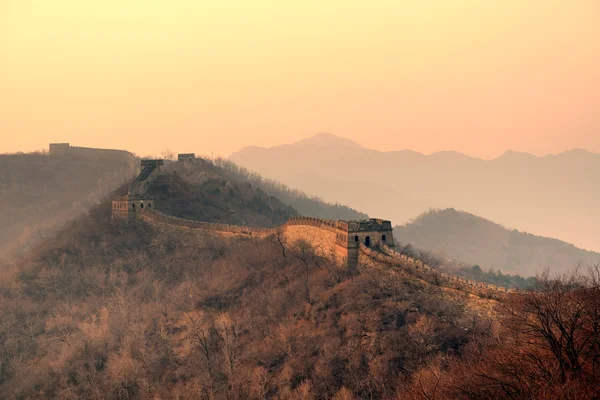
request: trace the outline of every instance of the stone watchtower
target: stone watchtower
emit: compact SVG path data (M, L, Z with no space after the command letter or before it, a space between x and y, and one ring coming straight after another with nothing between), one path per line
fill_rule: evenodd
M191 163L194 162L196 158L194 153L185 153L181 154L178 154L178 156L177 158L179 162L187 162Z
M135 220L138 213L146 209L149 210L155 209L155 200L147 196L137 196L127 195L119 198L115 198L112 202L112 218L129 221Z
M65 155L70 149L70 144L68 143L50 143L49 146L49 155Z
M150 185L156 178L160 171L160 166L164 165L164 160L141 160L142 169L140 173L130 186L127 195L115 198L112 202L112 218L130 221L135 219L138 213L144 210L150 210L155 209L155 201L151 196L147 194L147 190Z
M376 247L383 244L394 247L393 230L391 222L392 221L374 218L366 220L352 221L347 221L347 237L348 259L349 263L354 262L358 257L359 248L361 244L367 247Z

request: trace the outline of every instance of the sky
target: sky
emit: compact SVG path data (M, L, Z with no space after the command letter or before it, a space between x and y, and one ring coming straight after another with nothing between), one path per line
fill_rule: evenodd
M47 142L68 142L82 146L127 149L141 155L156 155L166 150L226 156L246 145L267 146L290 143L324 130L378 150L410 149L426 153L450 149L483 158L493 158L510 149L540 155L578 148L600 153L600 0L448 0L292 1L270 0L0 0L0 152L30 151L47 147Z

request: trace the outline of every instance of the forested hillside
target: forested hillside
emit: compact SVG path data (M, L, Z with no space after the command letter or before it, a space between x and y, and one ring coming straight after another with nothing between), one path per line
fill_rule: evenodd
M593 399L600 395L600 354L597 349L600 276L597 271L560 281L540 278L540 291L511 296L502 303L429 284L401 271L367 263L352 269L321 256L307 241L287 242L276 236L259 239L230 238L184 229L158 229L141 221L130 223L110 220L110 201L105 201L39 244L24 257L0 272L0 387L2 399L59 399L63 400L168 399L390 399ZM278 200L263 196L251 186L236 194L235 187L215 183L212 173L182 174L176 167L155 181L154 189L168 209L184 198L191 199L190 215L218 221L232 217L222 211L223 196L233 196L232 206L260 194L250 214L254 222L275 223L273 210L286 210ZM579 343L568 355L548 350L546 324L536 328L537 320L527 317L536 306L541 316L552 313L554 322L548 328L560 343ZM205 181L205 189L188 185L193 181ZM575 329L564 329L568 321L576 321Z
M420 248L424 248L467 264L477 265L484 271L493 270L525 276L535 275L547 268L554 272L570 270L580 264L591 265L600 262L600 254L580 249L570 244L554 239L537 236L527 233L507 229L486 219L452 209L435 210L422 214L410 223L394 228L395 239L405 243L411 243Z
M370 218L367 214L361 212L340 203L331 204L318 197L310 197L300 190L293 189L275 180L267 179L256 173L253 173L229 160L223 159L215 159L215 165L219 167L229 176L234 179L250 182L260 187L267 193L278 198L287 204L291 205L303 215L334 220L357 220Z
M148 193L156 199L158 209L168 214L182 218L210 222L217 222L236 225L263 227L272 227L284 224L288 219L299 214L295 209L272 196L267 195L264 191L248 182L237 182L228 178L221 170L210 163L199 160L194 165L177 163L170 163L162 174L150 186Z
M276 396L287 398L328 398L346 391L364 397L391 396L423 363L423 354L408 327L417 323L432 324L440 338L427 352L456 354L469 338L456 324L473 320L464 310L463 300L445 299L442 292L415 282L385 281L368 274L355 274L317 256L307 244L289 244L285 257L276 241L227 240L206 236L201 241L185 233L162 235L143 224L110 224L106 206L73 223L53 240L48 241L0 281L0 390L6 398L116 399L131 398L260 398Z
M0 155L0 232L0 258L7 256L17 250L22 254L25 249L38 238L60 226L64 222L75 217L103 199L118 187L133 177L137 168L134 158L126 153L99 153L93 157L70 154L59 156L52 156L42 153Z

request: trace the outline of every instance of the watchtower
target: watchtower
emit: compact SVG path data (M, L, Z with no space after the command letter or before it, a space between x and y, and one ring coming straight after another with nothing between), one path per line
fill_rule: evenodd
M62 155L66 154L69 150L70 148L70 144L68 143L50 143L49 146L49 155Z
M138 176L129 187L128 194L124 196L113 199L112 204L112 218L129 221L134 220L139 212L155 209L156 204L154 198L147 194L148 188L158 175L160 170L160 166L164 165L164 161L160 159L145 159L140 162L142 169Z
M178 161L181 162L194 162L196 158L194 153L184 153L182 154L178 154Z
M113 199L112 204L112 218L128 221L136 220L137 214L145 210L151 210L155 209L155 200L148 196L143 196L127 195Z
M394 247L393 230L391 221L376 218L372 218L367 220L347 221L348 231L347 237L348 239L347 245L348 249L348 262L354 262L358 257L358 252L361 244L367 247L376 247L380 245L386 245L390 247Z
M143 159L142 161L141 159L140 165L143 167L153 167L157 168L160 166L164 165L164 160L160 159Z

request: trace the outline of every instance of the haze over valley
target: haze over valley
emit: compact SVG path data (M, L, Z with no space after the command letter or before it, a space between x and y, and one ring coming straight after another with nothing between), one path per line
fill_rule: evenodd
M374 216L384 216L401 225L431 208L440 209L453 207L486 218L509 228L563 240L584 249L600 251L597 229L600 223L597 200L600 196L600 155L582 150L571 150L555 155L539 157L524 153L508 152L492 160L479 159L456 152L442 152L426 155L408 150L384 152L368 149L348 140L329 134L319 134L293 144L268 147L249 147L232 154L230 159L251 170L327 200L346 204Z

